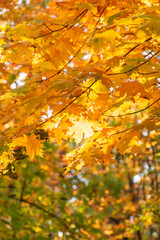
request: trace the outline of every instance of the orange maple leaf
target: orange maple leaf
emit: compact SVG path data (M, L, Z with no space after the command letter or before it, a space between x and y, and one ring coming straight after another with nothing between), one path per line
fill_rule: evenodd
M43 147L43 143L42 145L41 141L37 140L36 136L32 134L32 135L29 136L25 135L22 137L20 137L16 139L14 139L11 145L13 147L20 145L21 146L22 144L25 148L26 146L26 154L29 155L31 160L33 160L36 155L42 156L43 152L42 147Z

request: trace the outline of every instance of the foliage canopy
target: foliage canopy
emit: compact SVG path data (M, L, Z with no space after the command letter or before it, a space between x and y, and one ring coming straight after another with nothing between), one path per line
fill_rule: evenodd
M0 200L2 207L0 211L0 236L2 240L6 238L6 232L9 240L18 239L72 239L151 240L160 238L159 223L160 223L159 180L160 138L159 134L160 126L160 67L159 63L160 55L160 11L159 0L97 0L32 0L28 1L6 0L0 0L0 7L0 110L0 173L5 176L0 178ZM79 174L75 170L81 170Z

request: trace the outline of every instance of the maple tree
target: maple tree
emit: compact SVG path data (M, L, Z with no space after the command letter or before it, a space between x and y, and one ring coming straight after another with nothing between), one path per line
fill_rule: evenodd
M0 64L1 103L0 108L0 173L4 176L1 180L7 191L15 191L13 199L9 201L9 209L7 214L2 208L3 224L1 232L9 228L8 239L27 237L33 232L32 239L59 239L58 231L62 231L64 239L125 239L158 239L159 233L159 169L160 89L159 65L160 53L160 47L159 43L160 35L160 8L158 0L129 0L118 1L68 0L64 1L48 0L23 1L11 0L1 0L0 5L0 53L1 57ZM42 200L44 193L48 191L46 185L66 184L68 191L61 187L57 188L56 199L56 209L54 214L52 203L53 193L49 194ZM62 152L64 164L59 153L60 160L55 162L57 166L52 166L51 152L55 154L54 144L58 144L58 149L63 149L64 141L68 149ZM79 178L73 169L81 170L85 177L91 184L89 188L83 178ZM35 219L41 216L40 222L32 228L31 219L36 211ZM17 229L15 224L17 217L23 218L25 214L23 224ZM53 230L50 218L57 219ZM47 184L37 192L43 180ZM90 192L92 188L97 189L97 196ZM73 194L69 185L77 187ZM134 182L135 175L140 178L139 182ZM61 200L62 194L67 194L66 199ZM26 187L30 182L31 186L27 193ZM25 215L27 210L31 211L31 215ZM6 180L5 174L13 179ZM70 205L74 205L74 210L70 210ZM1 203L6 203L5 196ZM25 223L29 229L24 230ZM18 207L23 205L22 212ZM53 176L50 169L57 175ZM13 220L8 220L9 214ZM96 181L100 183L97 188ZM85 193L83 198L80 193ZM45 224L47 213L48 217ZM60 178L56 179L59 174Z

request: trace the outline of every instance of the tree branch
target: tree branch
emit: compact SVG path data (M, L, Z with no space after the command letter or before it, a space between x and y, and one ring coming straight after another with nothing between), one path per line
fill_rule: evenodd
M138 44L135 46L126 53L123 57L125 57L131 52L139 46L142 44ZM146 42L152 39L152 37L149 38L144 41L145 42Z
M45 34L40 35L34 38L34 39L38 39L38 38L46 36L52 33L60 31L68 27L70 25L68 24L66 25L61 28L60 28L56 30L51 30L45 23L44 25L51 31ZM73 22L74 21L80 17L81 16L80 20L86 13L87 13L88 9L86 9L83 11L75 18L74 18ZM75 25L73 24L69 27L71 28Z
M34 207L40 210L45 213L54 218L67 229L67 232L68 230L71 234L73 238L74 237L73 239L76 239L75 236L74 232L70 229L68 225L63 221L62 220L62 219L53 213L45 209L44 206L41 206L37 204L34 202L32 202L28 200L21 198L23 199L15 199L21 202L23 202L29 204L29 205Z
M23 198L23 195L25 190L26 184L26 179L24 179L22 183L22 186L20 196L20 200L24 199Z
M88 43L95 33L96 29L97 26L100 21L100 19L103 13L109 4L109 2L104 8L101 13L98 20L97 21L92 32L86 41L78 50L74 55L61 69L51 76L49 77L44 80L36 81L38 82L42 82L52 78L56 76L56 75L61 73L69 63L73 62L72 61L77 55L86 44L87 43Z
M48 119L40 124L38 125L41 126L45 123L50 119L52 119L56 116L62 112L66 109L74 102L86 92L88 91L86 90L89 90L94 84L94 83L98 81L100 79L95 79L92 84L89 85L91 86L89 86L80 94L76 97L69 103L59 111L53 115ZM111 68L108 68L108 72L110 69Z
M149 75L159 73L158 71L154 72L142 73L141 74L138 70L138 74L143 75Z
M160 53L160 51L157 51L154 55L149 58L144 62L136 66L131 69L124 72L114 73L106 74L106 76L116 75L125 74L130 72L145 64L148 62L155 56L159 53Z
M65 26L56 30L53 30L47 33L40 35L36 37L33 38L36 39L37 39L48 35L52 33L60 31L66 28L69 24Z
M146 107L142 109L137 111L124 114L118 115L113 115L111 116L103 114L104 116L108 117L112 117L116 118L125 116L135 114L146 110L156 103L160 100L160 99L159 97L156 101Z

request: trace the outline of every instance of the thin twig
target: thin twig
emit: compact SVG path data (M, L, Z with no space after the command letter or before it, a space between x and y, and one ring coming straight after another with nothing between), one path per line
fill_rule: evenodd
M36 37L33 38L36 39L37 39L48 35L52 33L60 31L66 28L68 25L65 26L56 30L51 31L47 33L40 35Z
M23 199L23 195L25 190L26 184L26 179L24 179L22 183L22 185L20 197L21 201Z
M18 201L23 202L29 204L29 205L34 207L42 211L50 216L54 218L66 228L72 235L72 237L75 237L74 233L71 230L68 225L65 225L67 224L63 221L62 220L62 219L53 213L45 209L44 206L41 206L34 202L32 202L23 198L21 199L17 199Z
M113 115L111 116L103 114L104 116L108 117L112 117L116 118L125 116L134 114L145 111L146 110L156 103L160 100L160 99L159 97L156 101L144 108L136 111L124 114L118 115Z
M106 76L108 76L119 75L128 73L136 69L150 61L153 57L160 53L160 51L157 51L154 55L149 58L144 62L134 67L133 68L126 71L125 72L113 73L106 74Z
M56 30L51 30L45 23L44 25L51 31L45 34L40 35L34 38L35 39L37 39L48 35L52 33L60 31L68 27L70 25L68 24L63 26L63 27ZM82 17L85 15L88 10L89 9L86 9L83 11L75 18L74 18L73 22L74 21L80 17L82 14ZM71 28L75 25L73 24L69 27Z
M142 44L138 44L135 46L126 53L123 57L125 57L136 48ZM144 41L145 42L146 42L152 39L152 37L149 38Z
M138 71L138 74L143 75L148 75L160 73L158 71L145 73L142 73Z

